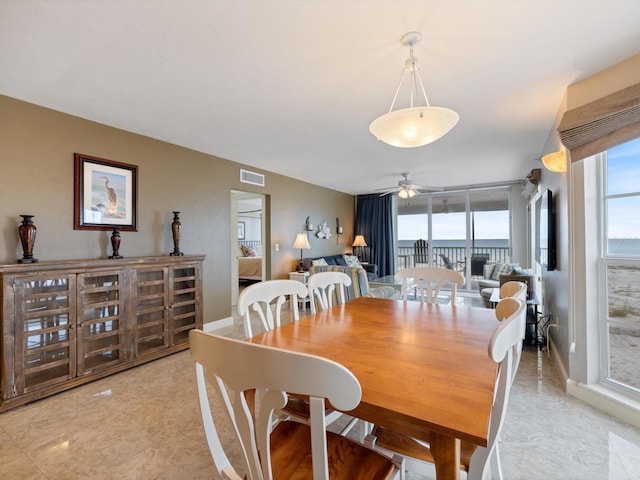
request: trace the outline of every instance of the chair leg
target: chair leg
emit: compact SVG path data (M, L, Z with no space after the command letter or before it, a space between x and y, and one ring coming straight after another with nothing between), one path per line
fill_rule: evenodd
M499 444L500 443L496 442L494 449L490 457L491 475L493 479L503 480L503 476L502 472L500 459L499 454Z

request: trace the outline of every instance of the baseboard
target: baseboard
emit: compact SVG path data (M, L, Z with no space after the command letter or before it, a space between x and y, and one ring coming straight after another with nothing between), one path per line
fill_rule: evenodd
M203 327L203 331L208 332L212 332L220 328L229 327L227 326L232 326L234 321L233 317L229 317L217 320L206 323L204 323Z
M568 374L561 360L557 350L551 338L550 344L553 360L566 387L566 393L596 408L640 429L640 402L634 400L602 385L587 385L569 378Z

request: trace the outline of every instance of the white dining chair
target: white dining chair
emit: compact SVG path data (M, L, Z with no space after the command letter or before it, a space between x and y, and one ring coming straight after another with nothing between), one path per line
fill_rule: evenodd
M520 359L522 340L526 319L526 302L515 298L508 298L503 300L502 312L510 311L509 315L503 318L492 335L488 345L488 356L499 365L494 385L494 396L490 419L487 447L480 447L465 441L461 441L460 468L466 471L468 480L484 480L490 470L494 478L503 479L499 455L499 437L504 421L511 388ZM370 434L365 439L365 445L388 454L396 453L405 456L405 460L433 463L433 457L429 448L429 444L406 435L397 433L381 426L375 426Z
M280 326L282 317L281 311L288 298L293 310L293 321L299 321L298 299L307 297L308 292L307 287L301 282L294 280L271 280L254 284L246 288L240 295L238 301L238 308L239 314L244 316L244 326L246 339L253 336L253 330L251 324L251 310L257 313L264 333ZM289 416L292 420L308 424L310 416L309 403L305 397L297 395L292 395L282 413ZM326 421L330 425L344 414L328 406L325 411ZM353 427L358 419L351 419L341 428L340 433L346 435Z
M449 283L451 287L451 305L456 305L457 287L465 284L465 278L461 273L453 270L437 267L413 267L400 270L394 275L396 280L402 281L402 297L406 302L409 285L409 280L412 279L419 292L421 302L436 303L442 287Z
M308 293L310 300L311 314L316 313L318 310L322 311L332 307L334 305L345 303L346 299L345 292L345 287L351 286L352 282L351 278L346 274L342 272L318 272L309 276L307 283Z
M339 409L352 410L360 403L361 388L355 376L342 365L324 358L269 347L215 335L198 330L192 330L189 335L191 355L195 362L199 402L206 437L218 478L232 480L267 480L275 478L305 478L319 480L337 479L352 480L362 479L373 480L394 478L398 473L394 464L383 455L354 442L341 435L326 431L324 411L325 399ZM278 412L287 403L287 391L308 395L311 408L311 425L276 419ZM230 420L234 435L241 446L240 464L231 462L235 457L227 454L230 445L223 445L218 434L219 422ZM212 387L225 414L213 413L207 388ZM257 411L247 407L247 402L253 403L252 391L265 391Z
M508 281L501 285L499 294L501 298L514 297L522 300L526 302L527 298L527 284L523 282L515 281Z
M263 331L268 331L281 325L281 313L282 307L289 298L294 321L299 320L298 299L305 299L307 295L307 287L301 282L294 280L270 280L253 284L243 290L238 299L238 314L244 317L244 327L245 337L249 338L253 335L251 310L257 313Z

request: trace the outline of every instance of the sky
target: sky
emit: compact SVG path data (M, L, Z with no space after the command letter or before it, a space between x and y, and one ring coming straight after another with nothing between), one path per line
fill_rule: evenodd
M608 200L607 222L609 238L640 238L640 138L639 138L608 150L607 155L607 191L608 195L614 195L635 193L637 195L612 199Z
M508 211L485 211L474 213L475 239L509 239L509 215ZM439 214L433 215L433 239L439 240L450 239L466 239L466 220L464 211L455 213ZM399 240L415 240L421 238L427 239L427 214L422 215L404 215L398 216L398 234Z

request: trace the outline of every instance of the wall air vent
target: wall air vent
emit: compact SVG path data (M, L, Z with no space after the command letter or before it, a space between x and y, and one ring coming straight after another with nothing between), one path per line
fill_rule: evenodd
M240 182L265 187L265 175L241 169L240 172Z

